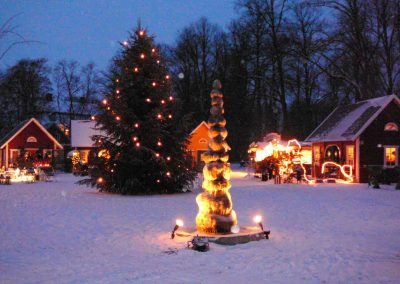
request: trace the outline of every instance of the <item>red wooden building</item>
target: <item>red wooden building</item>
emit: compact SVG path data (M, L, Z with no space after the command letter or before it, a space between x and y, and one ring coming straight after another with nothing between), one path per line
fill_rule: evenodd
M313 176L316 178L322 178L327 174L322 172L322 166L324 162L331 161L341 165L350 165L353 169L353 177L355 182L367 182L371 166L386 168L392 168L399 165L400 131L399 133L400 121L400 100L396 95L391 95L363 101L356 103L337 107L304 141L312 142L313 170ZM337 171L338 178L343 177L341 172ZM350 169L347 167L347 175Z
M0 141L0 166L8 169L10 165L14 164L22 153L32 155L36 155L40 153L42 157L48 157L53 158L57 150L63 149L62 145L34 118L30 119L22 122L18 125L3 138Z
M187 149L191 154L195 165L199 165L201 168L201 154L207 151L208 149L208 143L210 139L208 135L208 132L209 128L206 122L202 121L190 134L189 143L187 147Z

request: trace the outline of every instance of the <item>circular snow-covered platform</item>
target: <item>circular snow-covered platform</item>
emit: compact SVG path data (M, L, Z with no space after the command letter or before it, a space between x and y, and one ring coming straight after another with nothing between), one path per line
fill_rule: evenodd
M242 244L247 243L253 241L258 241L266 238L265 232L261 231L259 227L240 227L239 233L219 234L211 234L199 233L196 228L180 228L176 231L176 235L180 237L195 237L195 236L207 238L209 242L211 242L223 245L231 245Z

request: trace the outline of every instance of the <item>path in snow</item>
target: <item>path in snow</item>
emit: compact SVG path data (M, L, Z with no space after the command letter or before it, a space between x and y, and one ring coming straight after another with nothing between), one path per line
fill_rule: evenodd
M104 194L73 183L79 179L67 174L58 175L56 182L0 186L0 283L218 283L400 283L400 192L389 187L379 190L367 189L365 185L276 185L264 183L257 179L247 178L237 173L233 179L232 193L234 204L241 225L250 225L253 214L260 213L265 217L264 225L272 231L270 240L228 247L212 244L209 252L201 253L185 249L186 239L169 239L171 230L177 217L183 218L186 224L193 226L197 210L195 199L197 192L178 195L139 197ZM167 254L162 252L177 248L177 254Z

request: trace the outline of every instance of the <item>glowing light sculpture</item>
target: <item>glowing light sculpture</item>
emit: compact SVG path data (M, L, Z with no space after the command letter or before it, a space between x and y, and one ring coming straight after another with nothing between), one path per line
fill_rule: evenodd
M213 89L211 93L211 104L210 117L208 123L210 141L208 147L208 151L201 155L201 159L206 163L203 169L204 179L202 186L205 192L199 194L195 199L199 207L199 211L196 220L197 230L201 233L218 234L231 233L231 227L237 225L237 217L233 207L231 196L229 190L231 186L230 179L230 167L228 163L229 158L228 151L231 149L225 140L228 134L225 127L226 121L223 116L224 112L223 105L223 95L220 91L221 87L221 83L216 79L213 84Z

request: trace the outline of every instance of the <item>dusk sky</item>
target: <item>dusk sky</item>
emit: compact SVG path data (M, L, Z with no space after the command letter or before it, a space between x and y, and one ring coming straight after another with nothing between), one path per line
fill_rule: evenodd
M22 58L34 58L45 57L49 59L51 65L61 59L76 60L82 64L93 62L100 68L104 69L119 47L118 42L124 40L129 32L137 23L137 19L141 19L143 26L147 27L151 33L156 35L156 41L170 44L174 43L178 31L202 16L206 16L210 21L224 27L236 16L234 9L235 0L111 0L31 1L14 1L0 0L0 23L2 24L12 16L17 15L13 23L18 26L17 31L29 40L40 41L27 45L21 45L12 49L0 63L0 69L4 69ZM6 41L0 42L0 52L15 38L7 37Z

